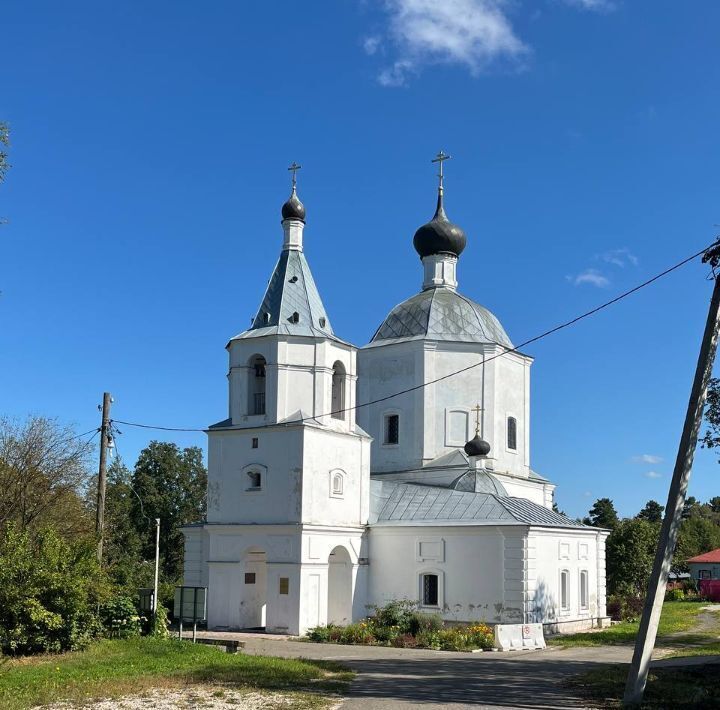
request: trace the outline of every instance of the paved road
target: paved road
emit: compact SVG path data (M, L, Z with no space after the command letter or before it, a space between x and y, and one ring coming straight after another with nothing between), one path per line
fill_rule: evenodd
M209 633L213 637L237 638L244 641L246 653L291 657L300 657L340 661L358 673L341 710L407 710L411 708L453 710L464 708L498 710L518 709L588 708L565 683L568 678L603 664L629 663L633 648L620 646L574 648L473 654L420 650L304 643L257 634ZM664 665L671 661L659 661Z

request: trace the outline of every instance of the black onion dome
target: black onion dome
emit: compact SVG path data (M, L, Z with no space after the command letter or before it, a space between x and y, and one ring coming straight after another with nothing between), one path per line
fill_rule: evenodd
M464 449L465 453L469 456L481 456L483 457L488 455L491 449L490 444L482 439L478 433L476 436L465 444Z
M449 221L444 210L442 192L439 193L436 212L431 221L420 227L414 235L413 244L421 258L440 253L449 253L459 257L466 245L466 235L460 227Z
M297 196L295 187L294 186L291 195L287 201L282 206L281 212L283 220L290 219L303 221L304 223L306 214L305 207Z

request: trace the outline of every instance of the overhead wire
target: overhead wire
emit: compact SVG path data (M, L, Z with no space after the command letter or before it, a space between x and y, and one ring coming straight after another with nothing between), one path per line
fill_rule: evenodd
M443 381L478 367L500 357L515 353L521 354L521 349L574 325L581 321L590 317L643 289L692 261L720 244L720 238L716 241L630 289L623 292L617 296L585 312L539 334L511 348L506 348L501 352L468 366L444 375L394 393L352 406L318 415L310 416L288 422L288 426L344 413L387 401ZM205 432L208 428L193 428L157 426L120 420L113 420L128 426L157 430L185 432Z

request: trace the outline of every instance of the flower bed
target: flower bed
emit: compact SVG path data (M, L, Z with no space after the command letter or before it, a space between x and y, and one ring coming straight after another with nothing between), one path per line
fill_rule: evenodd
M471 625L444 627L442 619L439 614L431 614L419 611L415 603L403 600L391 602L382 607L371 607L373 614L362 621L344 626L331 625L312 628L307 633L307 637L310 641L318 643L330 643L389 646L401 648L427 648L439 650L458 651L485 650L493 648L494 636L492 628L482 623L475 623Z

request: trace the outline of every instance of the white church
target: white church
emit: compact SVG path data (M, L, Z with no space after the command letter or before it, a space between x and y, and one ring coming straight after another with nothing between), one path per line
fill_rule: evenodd
M450 622L543 623L551 631L569 631L598 624L606 617L605 531L578 523L552 510L554 484L530 468L530 358L516 350L495 315L458 291L457 266L467 238L461 228L449 221L443 207L442 152L437 207L433 218L415 232L413 243L422 263L422 290L390 310L367 345L358 348L336 336L304 253L305 208L297 196L294 165L292 195L282 207L283 248L251 327L229 340L229 417L209 427L207 520L183 528L185 540L184 585L208 587L208 629L264 629L270 633L300 634L319 624L345 624L368 615L368 605L406 598Z

